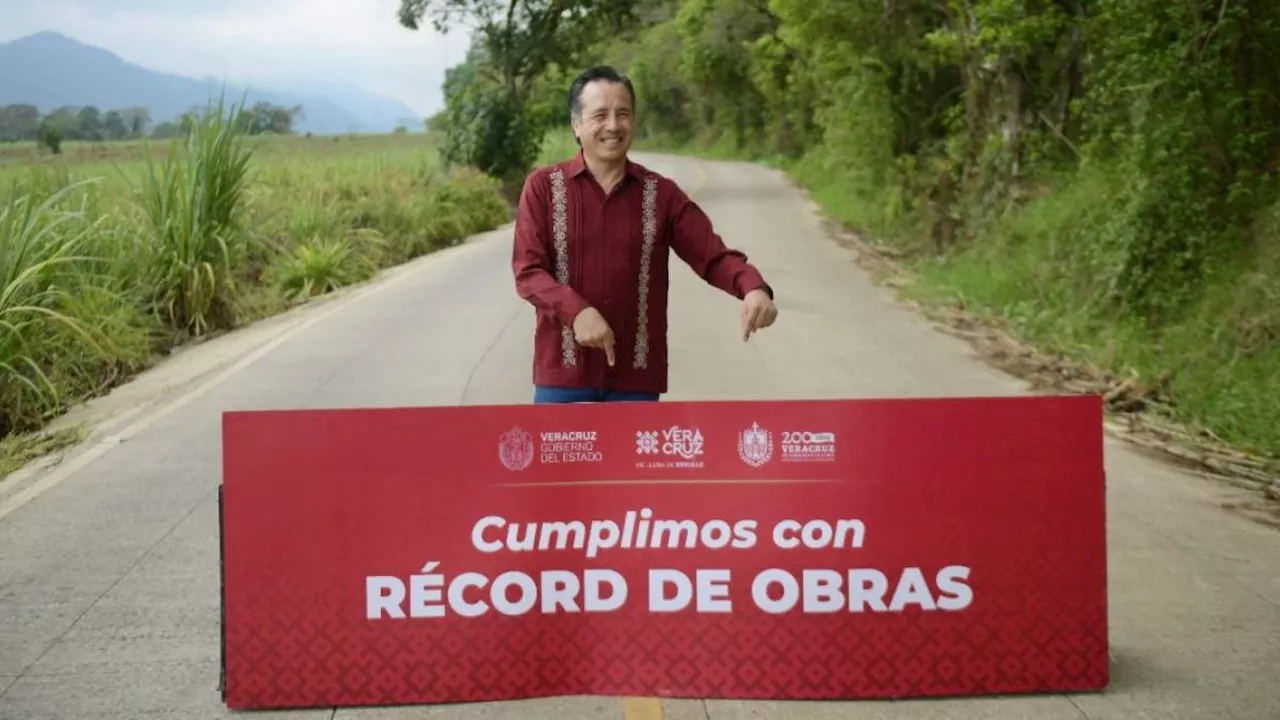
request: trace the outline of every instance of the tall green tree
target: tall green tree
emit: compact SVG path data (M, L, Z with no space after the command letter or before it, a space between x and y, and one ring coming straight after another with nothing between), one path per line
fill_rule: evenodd
M464 63L448 71L444 89L446 107L442 120L447 139L442 152L447 162L473 166L514 186L535 162L547 125L538 111L535 97L539 81L552 67L573 66L592 52L594 44L631 23L639 0L402 0L398 15L401 25L414 30L429 22L439 33L449 32L464 24L472 28L472 49Z

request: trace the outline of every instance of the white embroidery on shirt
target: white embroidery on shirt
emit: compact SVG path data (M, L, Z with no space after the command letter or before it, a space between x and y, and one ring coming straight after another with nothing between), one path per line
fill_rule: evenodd
M557 281L564 285L569 285L569 265L567 231L567 196L563 170L558 168L550 174L553 204L553 228ZM562 326L562 364L568 367L577 366L576 342L572 326Z
M650 281L652 255L657 235L657 195L658 183L656 177L648 176L644 181L642 208L643 228L643 238L639 274L637 329L633 367L637 369L647 368L649 351L647 306Z

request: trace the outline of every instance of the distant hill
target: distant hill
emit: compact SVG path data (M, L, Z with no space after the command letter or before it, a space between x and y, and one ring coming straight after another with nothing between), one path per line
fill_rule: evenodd
M203 107L224 92L223 82L212 78L200 79L161 72L130 63L110 52L54 32L41 32L0 45L0 106L24 103L35 105L43 114L64 106L96 106L100 111L147 106L152 124L173 120L194 106ZM294 129L317 134L370 133L390 132L403 123L413 132L423 128L414 111L405 104L351 86L317 86L284 89L249 87L248 104L260 101L289 107L302 105L302 116ZM227 84L224 91L228 101L239 102L247 90L244 86Z

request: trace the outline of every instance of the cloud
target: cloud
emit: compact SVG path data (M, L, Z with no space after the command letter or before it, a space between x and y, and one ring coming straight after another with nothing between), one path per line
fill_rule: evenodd
M77 2L70 0L0 0L0 12L5 18L0 41L8 41L37 31L54 30L89 44L100 46L127 60L160 71L263 85L299 82L349 84L404 101L423 116L439 110L445 69L463 60L468 42L465 33L454 31L442 37L428 26L414 32L399 25L396 15L399 0L218 0L214 3L191 0L105 0Z

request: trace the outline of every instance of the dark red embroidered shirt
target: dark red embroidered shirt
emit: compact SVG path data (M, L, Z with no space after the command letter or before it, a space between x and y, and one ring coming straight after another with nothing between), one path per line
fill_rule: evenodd
M741 299L754 288L772 292L743 253L728 248L714 231L708 216L672 180L630 161L623 179L608 196L589 172L580 151L573 159L533 171L526 180L519 203L513 252L513 269L517 293L536 308L533 383L540 385L599 388L621 391L667 392L667 308L670 249L709 284ZM609 367L603 350L578 346L572 327L575 316L588 306L598 309L615 335L615 367Z

